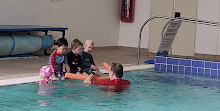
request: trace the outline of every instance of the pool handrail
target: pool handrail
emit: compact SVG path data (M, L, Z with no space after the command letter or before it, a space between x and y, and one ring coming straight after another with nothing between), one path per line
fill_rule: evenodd
M220 22L209 21L197 19L189 18L182 17L178 17L174 18L175 17L161 16L153 16L146 20L140 29L139 33L138 48L138 53L137 57L138 63L137 62L138 66L140 62L140 52L141 38L141 34L144 27L148 22L156 18L159 18L173 20L181 20L185 22L200 24L212 26L215 26L220 27ZM163 34L164 28L161 34L162 36ZM166 26L165 24L164 29Z

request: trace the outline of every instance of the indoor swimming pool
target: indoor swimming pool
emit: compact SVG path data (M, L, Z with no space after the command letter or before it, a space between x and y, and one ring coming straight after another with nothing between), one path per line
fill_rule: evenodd
M124 110L129 111L135 111L133 110L142 111L188 111L192 110L197 111L218 111L220 108L219 104L220 102L220 79L204 78L198 78L194 76L178 74L155 73L153 69L148 69L146 70L139 70L127 72L124 73L124 79L131 81L131 86L124 89L120 91L109 90L109 87L105 86L93 85L83 83L79 80L67 80L63 82L57 81L54 82L53 85L47 87L39 87L39 85L35 83L0 87L0 110L2 111L6 110L7 111L39 110L47 111L52 110L69 110L67 111L76 110L103 111L107 110L118 111Z

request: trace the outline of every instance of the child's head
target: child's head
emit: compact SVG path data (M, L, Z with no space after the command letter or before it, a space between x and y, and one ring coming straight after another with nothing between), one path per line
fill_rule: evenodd
M54 70L51 66L47 65L49 66L44 66L40 69L40 73L46 78L49 78L51 75L52 77L52 75L54 71Z
M61 38L57 40L56 45L56 49L58 54L64 54L66 50L67 46L68 48L68 43L66 39L62 38Z
M123 74L123 66L119 63L112 63L110 67L110 71L112 71L115 75L117 78L122 78Z
M83 49L83 45L82 42L77 39L74 39L71 44L72 51L76 54L80 54Z
M94 42L91 40L86 40L84 46L84 50L85 52L90 53L94 47Z

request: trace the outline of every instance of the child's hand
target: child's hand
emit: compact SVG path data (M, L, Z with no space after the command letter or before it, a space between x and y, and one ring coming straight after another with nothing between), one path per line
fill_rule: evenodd
M66 79L64 76L61 78L62 81Z
M92 72L97 76L101 76L102 72L101 72L97 70Z
M79 67L77 67L79 73L81 70L81 68Z
M95 65L91 65L91 68L94 70L98 70L98 67Z

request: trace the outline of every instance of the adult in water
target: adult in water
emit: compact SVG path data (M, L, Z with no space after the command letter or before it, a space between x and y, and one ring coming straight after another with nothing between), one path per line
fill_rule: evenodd
M122 79L123 75L123 66L119 63L113 63L110 65L109 72L109 76L110 80L93 81L92 80L95 75L93 74L91 74L82 82L92 84L106 85L121 86L126 86L130 85L130 82L128 80Z

